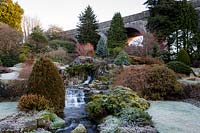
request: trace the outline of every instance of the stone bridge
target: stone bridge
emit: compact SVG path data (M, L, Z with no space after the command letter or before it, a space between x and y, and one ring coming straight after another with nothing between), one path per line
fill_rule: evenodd
M147 19L149 15L149 12L147 11L146 11L136 14L124 17L123 18L124 24L128 34L131 33L142 34L146 32L146 27L145 27L147 23ZM106 35L107 37L107 32L110 26L111 22L111 20L109 21L102 22L98 24L98 31L100 35ZM71 30L65 31L65 34L70 35L68 36L74 37L76 36L78 32L77 33L77 29L73 29Z
M135 36L139 34L140 35L144 34L146 31L147 18L149 17L149 11L143 11L143 12L136 14L124 17L123 16L123 20L125 27L126 28L128 37L130 37ZM107 36L107 32L110 26L111 22L111 20L109 21L107 21L99 23L99 27L98 29L99 35L103 36ZM199 15L199 30L200 28L200 0L190 0L190 1L195 8ZM65 34L72 37L73 39L78 34L77 29L75 29L71 30L65 31Z

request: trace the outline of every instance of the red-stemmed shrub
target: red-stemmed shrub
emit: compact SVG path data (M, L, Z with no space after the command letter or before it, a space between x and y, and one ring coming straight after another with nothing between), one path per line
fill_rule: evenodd
M76 51L79 57L80 56L92 56L93 58L95 51L94 53L94 48L92 44L90 43L86 43L88 44L77 44L76 47Z

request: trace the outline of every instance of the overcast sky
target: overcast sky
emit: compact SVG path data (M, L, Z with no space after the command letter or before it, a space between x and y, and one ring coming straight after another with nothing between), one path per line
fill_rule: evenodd
M119 12L123 15L121 16L126 16L141 12L147 9L143 3L147 0L13 0L18 2L25 12L25 15L27 15L31 17L37 17L41 21L43 28L47 29L49 25L53 24L61 27L66 30L76 28L76 26L79 21L78 17L80 13L84 10L87 5L90 5L94 11L97 17L97 20L100 22L111 20L114 13Z

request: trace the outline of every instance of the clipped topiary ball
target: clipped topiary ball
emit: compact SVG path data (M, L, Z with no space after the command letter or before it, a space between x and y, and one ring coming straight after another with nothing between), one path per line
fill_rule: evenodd
M41 95L45 97L48 101L49 99L50 105L53 109L54 108L55 113L59 114L63 112L65 104L65 93L64 84L62 79L56 67L51 61L50 59L43 57L42 57L35 63L31 74L28 81L28 89L29 87L28 93Z

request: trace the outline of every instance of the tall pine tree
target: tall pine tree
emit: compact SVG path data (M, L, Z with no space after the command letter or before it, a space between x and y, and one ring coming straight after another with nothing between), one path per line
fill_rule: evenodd
M96 16L93 11L91 7L89 6L87 6L85 10L85 11L80 14L79 19L80 22L78 26L77 25L78 29L78 34L76 38L78 39L79 43L84 43L82 44L90 43L94 46L95 50L99 39L99 36L97 32L98 26L97 19L96 21Z
M112 19L109 31L108 32L108 39L107 41L108 47L110 50L116 48L116 47L123 48L126 42L127 38L126 31L124 27L123 18L122 18L120 13L115 13Z
M180 29L182 33L181 38L183 46L182 46L187 52L191 52L190 45L190 43L191 39L197 31L198 29L198 15L194 8L191 4L186 1L188 0L184 0L180 2L180 10L179 21L180 19L179 23Z

